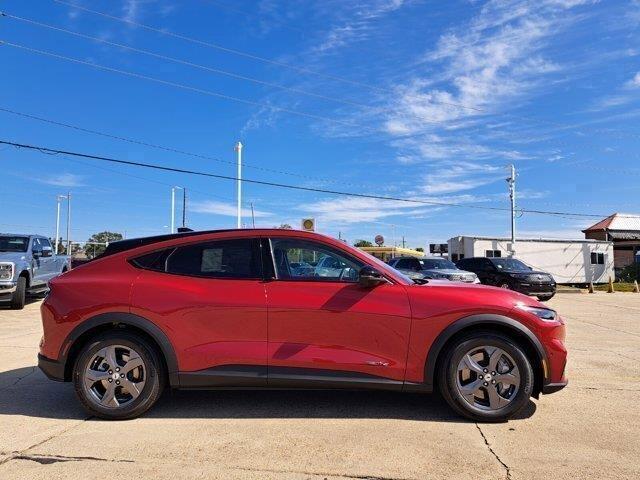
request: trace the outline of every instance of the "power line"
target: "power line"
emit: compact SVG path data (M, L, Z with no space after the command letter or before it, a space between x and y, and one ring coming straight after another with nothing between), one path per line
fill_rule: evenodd
M440 202L418 199L394 197L333 190L317 188L243 178L239 181L247 183L293 190L361 198L438 206L497 211L510 211L509 208L464 204L448 202ZM236 177L209 173L180 168L163 166L154 164L124 160L84 153L70 151L0 140L0 144L31 150L50 155L65 155L139 167L219 179L237 182L240 179ZM600 218L610 216L599 214L588 214L524 209L520 209L520 212L547 215L573 217Z
M314 114L271 105L264 103L245 99L225 94L162 79L141 74L111 67L66 56L43 50L37 49L14 43L0 40L0 45L5 45L33 53L54 58L60 59L74 63L93 67L102 70L117 73L131 77L145 80L210 96L241 103L299 116L336 123L352 127L359 125L354 123Z
M98 11L61 0L51 0L56 3L124 23L163 35L172 37L203 46L215 49L239 56L289 69L310 75L314 75L368 89L382 93L396 93L392 90L345 78L340 76L328 74L286 63L277 61L242 51L226 47L222 45L197 39L186 35L176 33ZM483 114L508 116L517 119L530 121L542 124L546 124L567 129L575 128L574 125L559 122L551 120L510 113L503 113L497 114L485 108L440 100L431 99L434 103L468 110ZM422 100L423 96L410 94L406 96L418 100Z
M141 28L155 33L180 39L192 43L211 48L231 54L240 56L265 63L294 70L303 73L322 77L359 86L368 86L359 82L320 72L263 57L246 52L226 47L222 45L197 39L184 35L172 32L130 20L87 8L82 6L60 0L53 0L54 2L97 15Z
M234 166L236 166L236 162L219 159L219 158L187 151L173 147L161 145L118 135L112 134L58 121L40 116L17 111L0 106L0 111L25 118L70 129L117 140L179 154L189 156L196 158L209 160ZM243 162L243 166L249 168L277 174L291 176L305 179L331 183L340 183L351 186L363 186L351 183L311 176L285 171L273 169Z
M297 94L313 97L324 100L342 104L372 109L378 109L377 107L345 99L337 98L282 85L239 74L225 70L204 65L173 57L115 42L110 41L105 39L69 30L26 18L17 16L3 12L5 17L81 38L120 48L141 54L195 68L217 74L270 87Z

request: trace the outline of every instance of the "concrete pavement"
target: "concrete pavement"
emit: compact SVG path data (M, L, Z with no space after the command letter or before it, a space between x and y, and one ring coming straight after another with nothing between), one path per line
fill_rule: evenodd
M636 405L640 390L640 295L619 294L559 295L549 303L567 318L570 386L561 392L532 401L521 417L504 424L478 425L456 417L438 397L380 392L294 392L278 391L168 392L155 407L142 418L124 422L109 422L88 418L77 402L71 385L52 382L34 367L40 334L39 302L31 303L22 311L0 310L0 479L81 478L98 475L112 478L329 479L399 479L468 478L481 479L640 478L640 415Z

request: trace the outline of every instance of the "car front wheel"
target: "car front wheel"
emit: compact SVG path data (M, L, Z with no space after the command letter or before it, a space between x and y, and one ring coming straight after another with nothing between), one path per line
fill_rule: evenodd
M163 365L156 351L143 337L127 332L107 332L90 340L82 349L75 364L73 376L75 391L84 408L92 415L103 419L120 420L135 418L151 408L161 395L164 385L164 376Z
M533 391L534 377L531 364L521 347L506 336L496 333L484 332L471 334L462 338L449 347L440 366L439 379L440 392L447 402L456 412L475 421L490 422L504 421L512 417L526 405Z

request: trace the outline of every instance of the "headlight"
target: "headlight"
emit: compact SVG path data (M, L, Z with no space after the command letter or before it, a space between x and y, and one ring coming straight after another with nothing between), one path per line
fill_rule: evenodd
M533 307L525 305L517 305L516 307L520 309L528 312L536 316L544 321L550 322L554 322L558 320L558 314L553 310L545 308Z
M0 264L0 280L11 280L13 277L13 264L7 263L3 264Z

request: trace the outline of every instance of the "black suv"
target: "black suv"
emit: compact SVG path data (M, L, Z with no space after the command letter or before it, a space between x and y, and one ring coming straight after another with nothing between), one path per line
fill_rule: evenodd
M517 291L524 294L535 296L542 301L548 300L556 294L556 283L553 277L548 273L534 270L519 260L512 258L493 258L475 257L461 259L456 264L460 269L474 272L483 284L496 286Z

